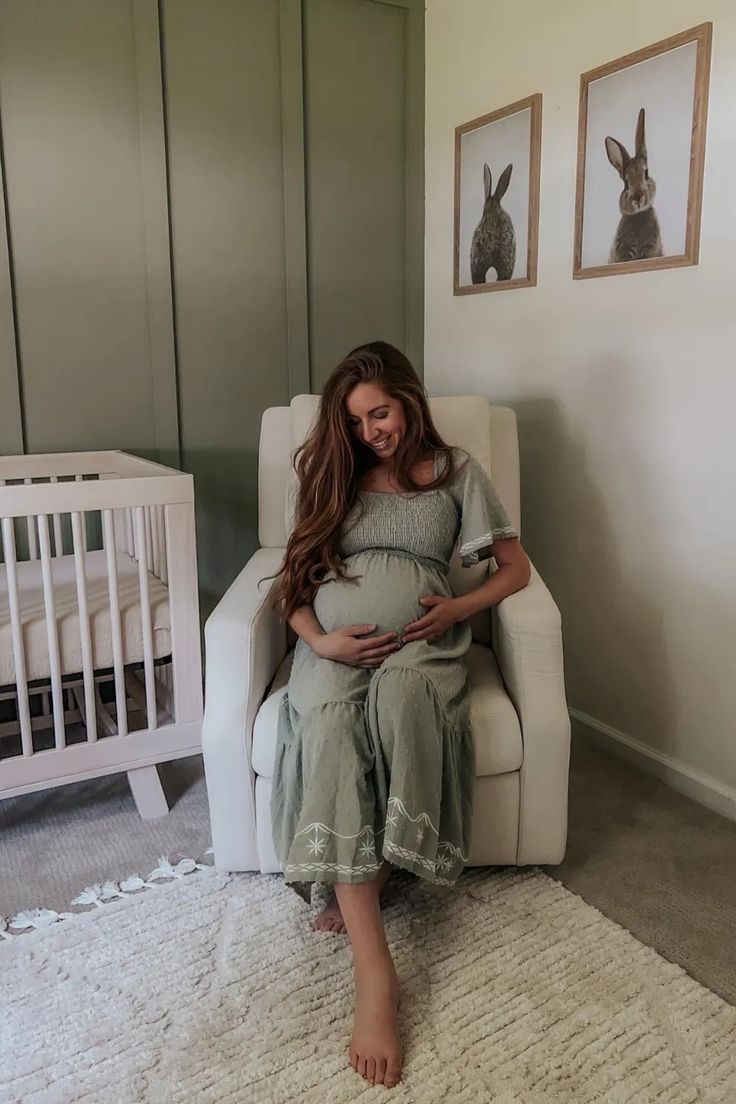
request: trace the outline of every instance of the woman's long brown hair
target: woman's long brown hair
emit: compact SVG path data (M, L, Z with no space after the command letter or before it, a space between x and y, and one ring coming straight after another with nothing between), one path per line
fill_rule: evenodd
M299 479L293 525L279 572L267 578L282 578L274 589L273 606L280 606L282 620L287 620L299 607L311 603L326 573L354 582L359 576L348 576L338 552L341 525L357 499L364 473L379 463L373 451L356 438L348 425L347 397L358 384L372 382L403 405L406 427L395 454L394 472L398 485L408 493L439 488L452 480L457 473L451 448L441 437L433 422L424 388L410 361L399 349L384 341L375 341L352 350L334 369L323 389L313 427L303 444L296 449L292 463ZM416 484L410 474L412 467L436 453L446 454L447 466L432 483Z

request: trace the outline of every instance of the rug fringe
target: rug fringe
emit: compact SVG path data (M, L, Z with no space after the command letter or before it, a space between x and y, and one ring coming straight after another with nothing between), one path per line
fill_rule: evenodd
M163 879L182 878L198 870L213 869L215 864L204 863L183 857L174 867L166 855L158 858L158 865L145 879L134 873L119 882L110 880L88 886L71 901L72 906L92 905L97 908L103 908L105 903L129 895L133 895L144 889L156 889L160 887L157 883ZM17 938L34 929L44 928L59 921L72 919L89 911L80 909L75 912L58 912L44 907L20 911L11 921L0 913L0 938L7 940ZM204 856L215 854L211 846L204 851Z

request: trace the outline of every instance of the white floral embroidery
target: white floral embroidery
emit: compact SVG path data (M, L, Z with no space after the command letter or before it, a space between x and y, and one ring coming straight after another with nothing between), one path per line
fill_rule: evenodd
M304 828L297 832L295 837L306 834L314 829L317 832L322 831L343 839L356 839L365 833L373 834L373 829L370 825L366 825L356 833L350 834L344 834L336 831L328 825L321 822L312 822Z
M311 854L320 855L324 852L327 842L321 839L317 830L313 839L309 841L309 850Z
M438 830L434 827L428 814L425 812L420 813L417 817L412 817L401 799L393 795L388 801L388 805L393 806L407 819L415 823L423 823L431 828L438 835Z
M312 874L319 873L330 875L342 875L345 879L365 874L375 874L380 870L382 863L367 864L360 866L349 866L345 864L333 863L305 863L290 863L282 868L285 875L289 874L308 873Z
M393 796L388 799L389 810L386 816L384 827L376 833L371 825L365 825L355 834L342 834L320 822L313 822L295 835L300 836L313 830L323 851L327 843L318 836L319 830L342 839L364 839L358 851L367 860L374 856L375 862L357 866L334 862L292 862L282 866L283 873L291 880L298 874L341 876L348 879L377 873L382 866L381 858L388 853L395 859L404 860L398 863L417 873L417 866L429 881L443 885L454 885L469 857L463 854L461 849L448 841L438 841L435 859L430 859L418 852L386 837L387 826L393 836L402 816L406 821L417 826L415 833L415 846L420 846L424 841L427 829L438 835L438 831L425 811L412 817L401 798ZM376 836L384 836L381 848L376 843ZM310 848L315 840L309 840Z

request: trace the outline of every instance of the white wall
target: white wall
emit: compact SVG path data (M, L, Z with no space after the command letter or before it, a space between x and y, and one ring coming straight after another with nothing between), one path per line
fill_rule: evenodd
M523 541L562 610L569 705L621 743L644 748L652 769L713 806L736 816L736 201L736 7L731 0L669 0L648 4L594 0L426 0L426 385L431 395L477 393L513 407L518 414L522 457ZM578 281L571 280L580 73L709 19L714 28L700 260L696 267ZM454 126L536 92L544 93L538 287L468 296L452 296Z

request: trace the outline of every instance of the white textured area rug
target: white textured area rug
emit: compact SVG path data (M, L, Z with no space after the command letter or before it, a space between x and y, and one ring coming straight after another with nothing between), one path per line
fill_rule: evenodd
M733 1104L736 1098L736 1010L537 868L467 869L450 898L440 900L409 874L390 881L383 916L401 984L400 1019L405 1058L402 1082L395 1089L369 1085L347 1064L353 1005L352 954L348 937L311 930L311 911L277 875L221 874L209 868L0 943L3 1004L0 1028L0 1100L5 1104L261 1104L339 1104L360 1099L472 1104L649 1104Z

